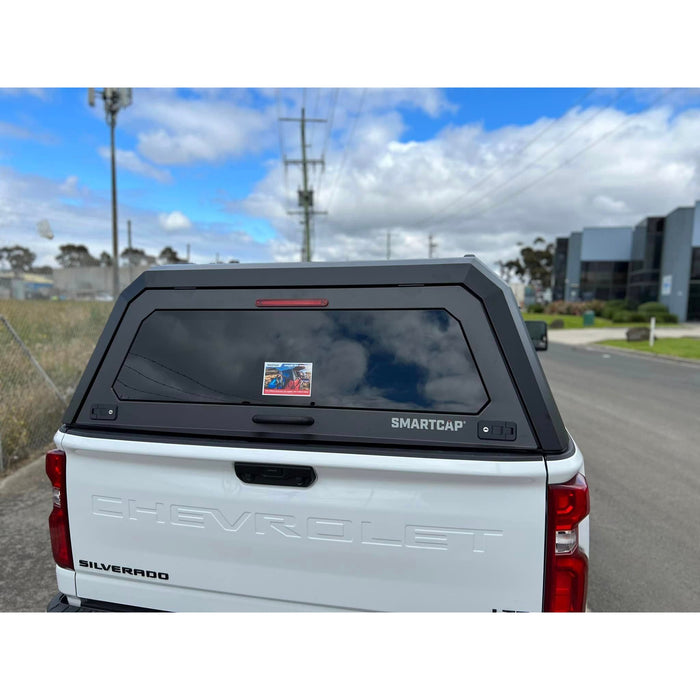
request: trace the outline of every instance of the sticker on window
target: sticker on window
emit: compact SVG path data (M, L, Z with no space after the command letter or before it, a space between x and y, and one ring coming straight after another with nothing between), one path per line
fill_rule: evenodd
M312 363L269 362L265 362L262 395L292 396L311 396L312 371Z

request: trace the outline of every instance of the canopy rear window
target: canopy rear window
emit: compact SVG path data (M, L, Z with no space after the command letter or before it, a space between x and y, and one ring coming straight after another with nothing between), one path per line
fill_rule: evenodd
M357 310L265 310L156 310L142 322L112 387L121 401L143 401L189 403L312 406L461 413L478 413L489 399L459 322L443 309Z

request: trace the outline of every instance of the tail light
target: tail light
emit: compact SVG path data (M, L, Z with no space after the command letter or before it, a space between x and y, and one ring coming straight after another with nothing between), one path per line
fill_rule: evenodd
M582 474L578 474L567 483L548 486L547 562L546 569L544 610L548 612L585 612L587 592L588 558L578 547L578 525L590 512L589 490L585 478Z
M66 453L61 450L51 450L46 455L46 472L53 486L53 508L49 518L49 528L54 560L59 567L74 570L69 528L66 495Z

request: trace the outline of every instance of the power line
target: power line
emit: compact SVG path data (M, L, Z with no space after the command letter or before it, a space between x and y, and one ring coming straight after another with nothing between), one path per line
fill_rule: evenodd
M470 207L485 199L494 193L499 191L528 170L562 145L594 120L607 109L617 102L630 88L625 88L604 106L595 111L591 117L585 120L561 139L534 160L530 162L504 182L491 189L470 203ZM447 216L439 217L433 217L427 220L430 223L440 223L450 218L453 214L448 214ZM420 222L424 225L425 222Z
M340 89L336 88L331 99L329 113L328 122L321 155L321 159L325 161L325 156L328 142L332 131L335 111L339 90ZM325 171L325 167L321 169L321 170L317 186L317 193L319 197Z
M359 107L357 111L347 140L342 154L342 158L340 167L336 174L336 175L329 199L328 208L330 208L341 173L344 167L348 151L349 144L351 143L363 106L367 88L364 88L361 97Z
M322 92L322 88L317 88L316 93L316 97L312 114L312 116L316 117L320 116L319 113L319 109L320 97ZM315 139L317 128L313 128L312 130ZM323 133L323 131L320 132ZM313 145L313 140L312 143Z
M579 156L586 152L617 131L630 121L638 116L638 112L630 115L612 129L608 131L569 158L545 173L540 177L518 190L512 193L504 199L498 202L493 203L474 215L479 216L511 199L533 186L537 184L556 171L569 164ZM647 106L648 110L672 92L679 88L670 88Z
M523 153L533 144L537 141L555 125L561 121L570 111L583 103L597 88L591 88L570 106L563 115L558 118L553 120L541 131L532 139L528 142L519 150L506 159L505 163L509 163ZM483 178L472 186L464 193L425 219L418 222L415 226L419 227L429 222L436 216L450 208L459 202L465 197L486 182L497 172L502 169L504 163L501 163L494 168Z
M328 121L325 119L316 122L312 122L309 131L309 148L315 148L315 144L319 143L324 135L324 128L319 125ZM314 168L311 177L312 186L316 193L318 199L318 188L326 165L322 163L321 168L318 169ZM320 117L319 105L321 100L322 88L317 88L315 94L314 107L311 113L313 117ZM324 155L322 154L320 159L323 161Z
M278 87L276 90L276 96L277 118L280 148L280 155L284 168L285 200L285 209L288 205L289 201L289 192L287 172L286 155L284 147L284 142L282 125L281 106L280 91Z

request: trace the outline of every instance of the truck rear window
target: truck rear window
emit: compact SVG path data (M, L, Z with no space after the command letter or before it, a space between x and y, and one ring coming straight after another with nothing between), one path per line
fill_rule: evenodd
M121 400L167 402L312 406L464 413L478 413L489 400L459 322L443 309L359 310L157 310L142 322L112 388Z

